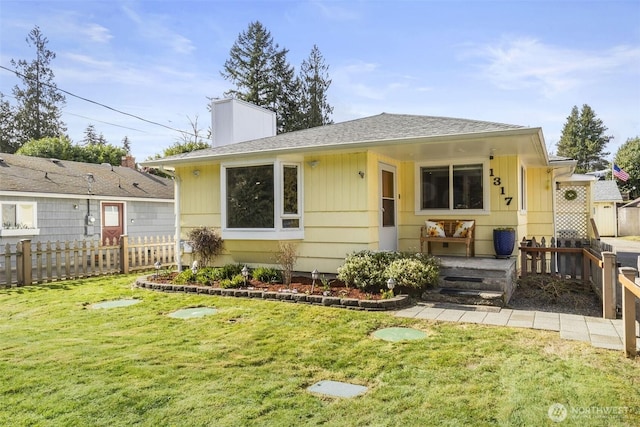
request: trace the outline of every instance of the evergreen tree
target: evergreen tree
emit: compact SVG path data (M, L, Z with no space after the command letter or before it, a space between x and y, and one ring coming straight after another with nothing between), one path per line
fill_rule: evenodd
M128 137L129 136L125 136L122 141L122 147L125 151L127 154L131 153L131 144Z
M273 110L276 114L277 126L279 131L290 130L294 126L290 123L295 120L295 112L300 110L295 101L297 84L293 68L288 63L286 57L288 50L279 48L274 42L270 32L258 21L249 24L248 29L240 34L230 50L230 56L225 62L221 76L235 85L235 89L228 90L224 95L249 102L255 105Z
M564 125L561 138L557 145L557 154L577 160L576 173L584 173L602 169L609 167L609 163L605 158L611 154L604 151L606 145L613 137L605 135L607 129L604 125L601 119L597 118L595 113L588 104L584 104L580 111L574 106Z
M82 142L86 145L93 145L98 143L98 136L96 132L95 128L93 124L89 124L85 130L84 134L85 136Z
M37 140L47 137L62 137L66 131L65 125L61 120L61 108L65 103L65 96L58 91L54 81L54 74L50 67L51 61L56 57L55 53L46 48L48 40L41 32L37 25L29 34L26 40L29 46L36 47L36 59L30 62L23 60L16 61L12 59L11 64L16 70L17 75L22 81L23 87L16 85L12 92L17 102L13 116L15 130L15 140L11 144L18 147L33 139Z
M629 179L625 182L617 181L623 191L628 191L631 198L636 198L640 196L640 137L635 137L635 138L627 140L618 150L615 156L614 163L629 174Z
M296 77L294 68L287 62L286 57L287 50L283 50L274 57L274 68L272 74L272 84L276 91L275 102L272 108L276 113L277 127L278 133L289 132L303 128L303 124L299 99L301 88L300 80Z
M16 136L16 131L14 123L14 112L11 106L0 92L0 152L12 154L19 148L19 145Z
M328 65L325 64L324 59L317 45L314 45L308 58L302 62L300 79L302 92L302 102L303 128L309 128L333 123L330 117L333 111L327 100L327 92L331 82L328 73Z

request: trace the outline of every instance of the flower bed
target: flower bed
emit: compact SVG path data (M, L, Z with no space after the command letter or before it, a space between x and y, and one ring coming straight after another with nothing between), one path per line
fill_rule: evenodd
M312 284L310 279L303 277L294 277L290 286L265 283L255 280L247 280L247 286L234 289L227 289L214 286L191 284L173 284L171 275L149 275L138 278L135 283L138 287L160 291L171 292L181 292L263 299L268 300L276 300L362 310L376 311L397 309L410 304L409 295L399 295L392 298L382 299L380 294L366 293L356 288L347 288L341 281L333 281L328 289L317 281L311 293Z

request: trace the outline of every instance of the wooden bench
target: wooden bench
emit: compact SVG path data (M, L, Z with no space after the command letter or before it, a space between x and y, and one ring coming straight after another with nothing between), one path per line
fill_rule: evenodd
M444 219L431 219L427 222L442 223L445 237L437 236L432 233L429 236L428 228L426 224L421 227L420 242L421 248L421 252L424 252L424 243L427 243L427 254L431 255L432 252L431 247L431 242L448 243L464 243L466 246L466 257L475 256L475 241L474 237L475 225L475 220ZM454 237L457 225L464 222L468 227L465 234L464 231L460 237Z

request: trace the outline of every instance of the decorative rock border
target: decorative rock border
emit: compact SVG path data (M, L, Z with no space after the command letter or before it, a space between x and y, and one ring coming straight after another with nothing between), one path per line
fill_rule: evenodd
M302 293L288 293L257 290L216 288L208 286L180 285L152 282L147 280L148 275L136 279L135 286L147 289L166 292L179 292L239 297L283 301L293 303L297 303L327 306L356 310L375 311L385 311L398 309L410 305L411 301L408 295L399 295L389 299L371 300L365 300L350 298L343 298L331 296L313 295L309 295Z

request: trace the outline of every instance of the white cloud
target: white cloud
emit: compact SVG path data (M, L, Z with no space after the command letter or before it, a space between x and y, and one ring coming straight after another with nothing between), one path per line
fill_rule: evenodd
M468 52L466 56L480 57L483 61L480 65L483 77L501 89L512 90L531 88L539 90L547 97L552 97L556 94L578 88L598 80L599 76L627 69L637 69L640 62L640 47L620 46L601 51L591 51L572 49L545 44L534 38L520 38L507 40L499 43L473 47L473 52Z
M189 39L171 29L167 23L171 18L165 15L149 14L143 17L134 10L124 5L122 9L127 17L135 24L139 33L146 39L162 43L175 52L181 54L188 54L196 49L194 43Z
M357 61L352 63L336 68L332 77L332 85L336 91L345 94L349 97L358 97L367 100L379 101L386 100L398 93L412 88L417 79L405 74L399 75L381 68L379 64L361 61Z
M96 24L88 24L85 28L80 31L89 37L92 41L100 43L108 43L113 37L108 29L100 25Z

